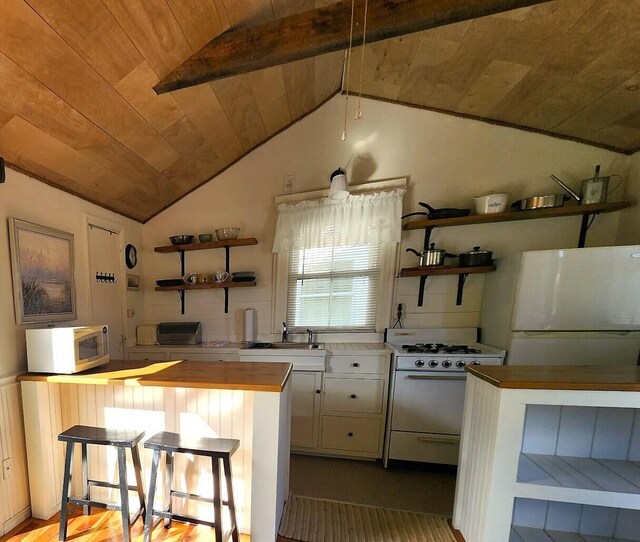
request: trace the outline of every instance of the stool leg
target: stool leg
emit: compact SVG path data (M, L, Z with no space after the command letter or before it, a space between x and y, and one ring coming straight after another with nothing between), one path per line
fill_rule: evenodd
M74 442L67 442L66 447L65 466L63 482L63 487L61 503L61 513L58 540L65 541L67 534L68 502L71 487L72 475L72 469L74 446Z
M142 473L141 462L137 445L132 447L131 451L134 469L141 513L143 518L145 517L145 504L143 487L142 476L141 471Z
M88 479L88 465L87 446L86 442L81 444L82 454L82 467L83 485L84 499L90 500L90 489ZM83 511L84 515L91 515L91 508L87 505L83 505Z
M119 481L121 505L121 517L123 533L123 542L130 542L131 538L131 529L129 513L128 486L127 480L125 447L117 447L118 459Z
M152 464L146 510L143 542L149 542L150 538L153 521L153 511L157 479L157 475L161 452L160 450L155 449L153 455Z
M216 542L222 542L222 515L221 510L222 506L221 501L221 490L219 466L219 457L212 457L212 469L214 486L213 505L214 503L215 539Z
M224 456L223 459L227 491L227 499L232 525L232 529L231 533L233 542L239 542L238 528L236 521L236 515L235 504L233 495L232 478L230 456Z
M167 504L167 511L172 514L172 501L171 494L173 478L174 466L174 458L172 452L166 452L165 458L166 464L166 474L165 501ZM164 525L165 529L171 528L172 522L171 518L164 518Z

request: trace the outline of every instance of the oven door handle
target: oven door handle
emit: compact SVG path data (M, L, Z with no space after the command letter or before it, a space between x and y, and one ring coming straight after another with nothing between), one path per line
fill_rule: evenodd
M405 376L407 379L418 380L466 380L466 375L451 375L441 376L422 374L410 374Z
M432 442L453 443L460 443L460 437L453 435L432 435L427 437L418 437L417 440L423 442Z

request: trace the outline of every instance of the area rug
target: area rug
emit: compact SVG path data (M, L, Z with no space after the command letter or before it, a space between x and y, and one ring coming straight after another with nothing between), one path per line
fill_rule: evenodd
M456 542L445 517L378 507L346 503L291 495L285 507L279 533L282 537L304 542Z

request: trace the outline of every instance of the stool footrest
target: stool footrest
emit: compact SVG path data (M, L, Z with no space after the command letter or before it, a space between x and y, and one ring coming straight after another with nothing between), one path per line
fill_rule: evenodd
M213 498L204 497L196 494L188 493L183 492L175 490L171 490L170 494L171 496L204 502L208 503L213 504L214 502ZM230 506L227 500L221 500L221 503L226 506Z
M113 503L107 503L100 501L95 501L88 499L69 498L68 502L76 505L93 507L106 509L110 510L121 511L121 506L117 504ZM130 519L130 524L133 524L139 518L142 513L144 509L141 506L136 512L133 517L133 519Z
M119 484L114 484L107 482L99 480L88 480L87 483L92 486L115 489L119 490L120 488ZM136 486L128 485L127 486L128 491L138 491L138 488Z
M163 511L153 509L153 516L157 516L161 518L168 519L174 519L181 522L190 523L209 526L209 527L214 528L215 526L215 522L204 520L190 516Z

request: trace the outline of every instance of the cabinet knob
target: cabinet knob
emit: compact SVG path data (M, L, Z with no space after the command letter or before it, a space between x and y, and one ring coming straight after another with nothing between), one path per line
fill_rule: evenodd
M352 367L360 367L360 363L356 362L354 362L353 364L352 362Z
M348 432L348 434L346 434L350 437L353 437L354 435L354 433L352 432Z
M352 399L356 399L357 397L357 395L355 394L351 394L350 397Z
M316 389L316 394L320 394L321 392L321 390L320 389Z

